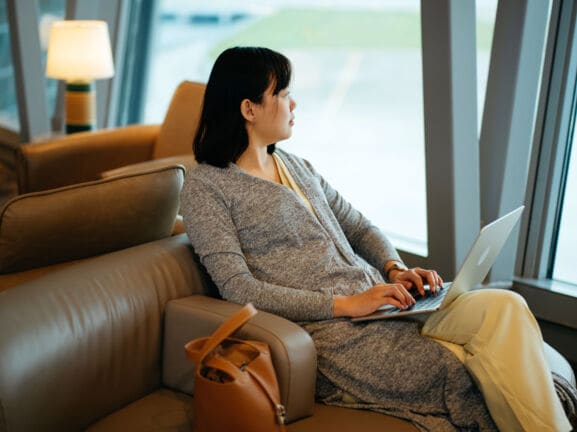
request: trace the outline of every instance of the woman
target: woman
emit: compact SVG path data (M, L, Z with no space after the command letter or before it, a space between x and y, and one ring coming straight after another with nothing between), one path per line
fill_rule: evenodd
M536 322L521 297L506 290L481 290L462 295L449 307L430 316L422 328L410 320L391 320L354 324L346 318L366 315L388 303L405 309L415 302L408 289L423 291L423 281L435 288L443 282L436 271L405 267L396 251L384 235L346 201L304 160L275 148L275 143L291 136L296 105L289 91L291 70L289 61L279 53L263 48L234 48L224 51L216 61L208 81L201 121L193 146L199 166L187 175L182 195L182 211L192 245L225 299L242 304L252 302L256 307L298 322L312 337L318 353L317 397L327 403L370 409L407 419L423 430L494 430L496 425L502 431L567 431L571 428L556 395L543 352L543 342ZM462 356L463 364L451 351Z

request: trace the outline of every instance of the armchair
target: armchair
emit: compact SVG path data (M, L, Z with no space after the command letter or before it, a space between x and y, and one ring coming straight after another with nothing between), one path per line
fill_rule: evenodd
M18 152L16 166L18 189L19 194L44 190L126 173L161 166L180 164L186 168L196 165L192 151L192 142L198 126L205 87L202 83L184 81L176 88L162 125L133 125L91 132L83 132L34 143L23 145Z

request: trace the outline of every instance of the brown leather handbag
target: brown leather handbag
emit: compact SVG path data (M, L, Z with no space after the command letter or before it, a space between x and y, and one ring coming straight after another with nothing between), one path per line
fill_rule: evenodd
M198 432L221 432L225 431L248 432L284 432L285 408L280 402L280 392L268 345L262 342L242 340L229 337L258 312L251 304L247 304L225 322L209 337L194 339L186 344L185 348L188 358L196 363L193 406L194 412L193 431Z

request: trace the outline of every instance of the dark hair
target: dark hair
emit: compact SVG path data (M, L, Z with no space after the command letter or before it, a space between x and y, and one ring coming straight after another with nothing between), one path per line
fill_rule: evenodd
M273 94L277 94L289 85L291 76L291 62L283 55L267 48L249 47L234 47L226 50L219 55L213 67L207 84L199 127L195 137L193 147L196 159L199 163L204 162L220 167L226 167L231 162L235 162L246 149L248 145L248 137L245 125L245 120L240 111L241 101L247 99L255 103L261 103L264 93L270 85L274 84ZM270 144L267 149L269 154L274 152L275 144Z

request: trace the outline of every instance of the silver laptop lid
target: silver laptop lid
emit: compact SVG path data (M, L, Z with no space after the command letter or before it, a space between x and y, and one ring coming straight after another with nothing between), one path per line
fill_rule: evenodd
M482 283L504 245L522 213L524 206L520 207L492 222L483 227L455 278L441 306L443 307L449 304L459 295Z

